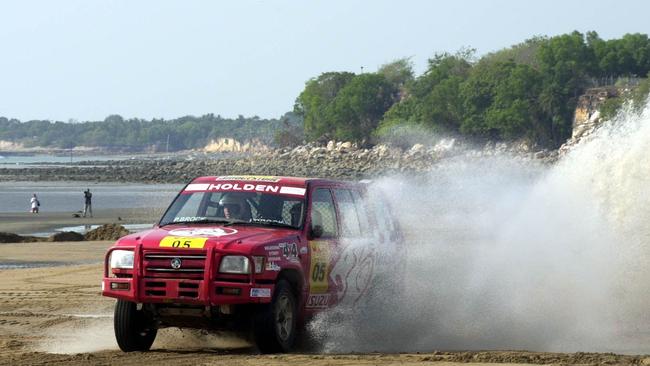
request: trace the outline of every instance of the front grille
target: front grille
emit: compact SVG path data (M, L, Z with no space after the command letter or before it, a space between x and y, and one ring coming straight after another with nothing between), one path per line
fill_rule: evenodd
M145 252L143 262L144 276L152 278L185 278L198 279L203 278L206 259L206 255L204 252L201 254L175 254L155 252ZM180 267L175 268L171 265L173 261L180 262Z

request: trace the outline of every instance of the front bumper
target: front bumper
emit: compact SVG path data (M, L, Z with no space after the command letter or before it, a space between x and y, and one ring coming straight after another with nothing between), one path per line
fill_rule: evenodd
M259 303L270 303L274 289L274 284L267 281L258 284L253 273L234 279L230 276L220 276L217 271L219 259L225 255L242 255L241 253L229 252L212 248L207 248L203 274L201 278L175 278L146 276L143 266L143 249L140 244L133 247L118 247L110 248L106 255L104 269L104 277L102 281L102 295L139 303L174 303L213 306L217 305ZM134 268L130 278L110 277L109 260L112 250L134 250ZM176 253L175 249L162 249L157 252ZM253 263L253 256L246 255L251 263Z

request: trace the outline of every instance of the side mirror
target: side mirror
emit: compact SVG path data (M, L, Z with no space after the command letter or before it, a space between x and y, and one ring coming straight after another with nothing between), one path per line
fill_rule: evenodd
M313 238L318 238L322 236L323 234L323 230L322 226L318 225L314 225L316 226L312 226L310 230L310 236Z

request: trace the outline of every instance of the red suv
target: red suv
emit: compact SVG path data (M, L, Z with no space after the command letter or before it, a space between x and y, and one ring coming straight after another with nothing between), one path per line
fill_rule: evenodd
M149 350L156 336L157 329L171 326L218 330L247 331L262 353L283 352L291 349L298 330L316 313L337 305L359 306L377 278L377 266L399 265L404 255L401 235L385 201L377 194L368 192L366 184L317 179L262 176L197 177L179 193L157 225L152 229L123 237L107 251L105 262L102 295L117 298L114 320L115 335L119 346L124 352Z

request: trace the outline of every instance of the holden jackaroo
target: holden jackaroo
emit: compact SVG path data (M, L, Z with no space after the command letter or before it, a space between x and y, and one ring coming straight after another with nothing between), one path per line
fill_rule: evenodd
M249 334L262 353L290 351L300 328L317 313L334 306L359 306L373 287L378 267L397 266L403 257L400 233L385 201L378 195L369 193L366 184L317 179L262 176L198 177L182 189L161 219L152 229L122 237L106 253L102 286L102 295L116 298L114 326L117 343L123 352L149 350L160 327L185 327L212 330L229 330Z

